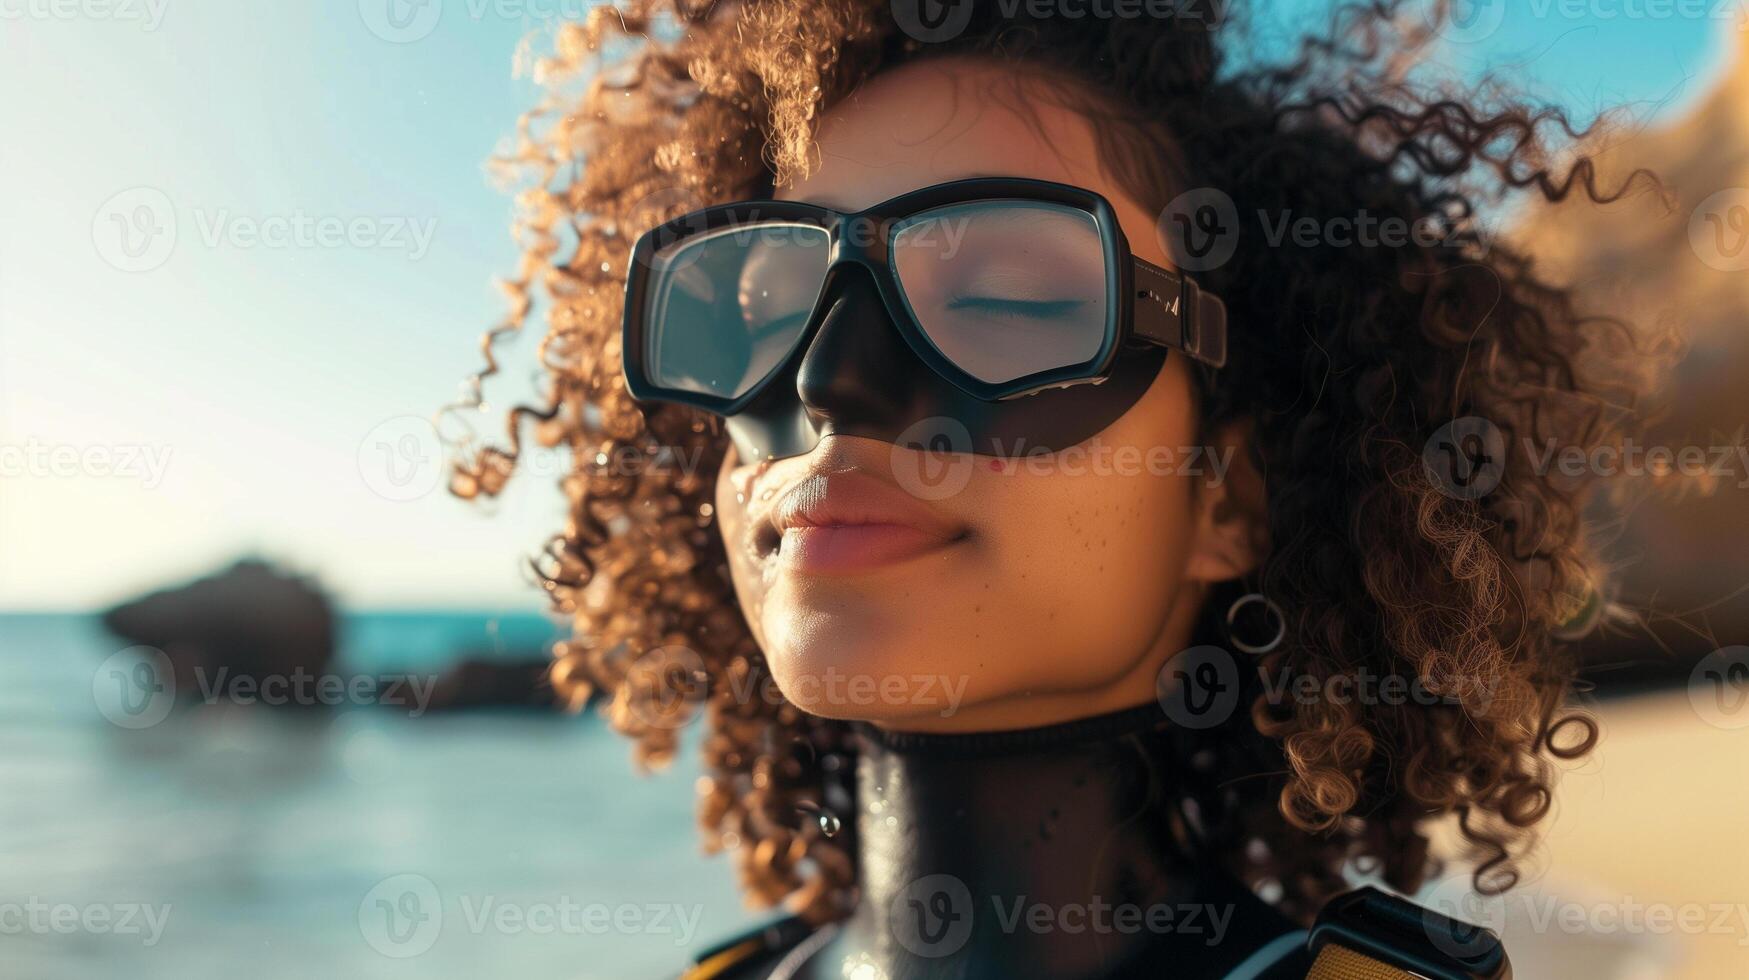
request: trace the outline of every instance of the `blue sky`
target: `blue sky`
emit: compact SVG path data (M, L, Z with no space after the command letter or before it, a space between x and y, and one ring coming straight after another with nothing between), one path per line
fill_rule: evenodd
M519 480L494 508L462 505L416 475L418 420L452 397L475 362L475 339L503 310L493 278L514 269L507 200L481 166L535 95L511 70L517 42L589 7L585 0L425 0L391 21L387 0L250 3L221 0L0 0L0 389L0 608L86 608L253 550L322 576L352 606L456 606L485 609L539 608L518 566L562 515L550 476ZM1444 55L1467 71L1504 67L1584 114L1606 104L1636 103L1643 118L1680 110L1714 82L1737 44L1739 23L1707 16L1718 0L1493 0L1478 7L1479 25L1501 4L1498 28L1447 45ZM1271 4L1269 16L1293 25L1321 5L1313 0ZM532 345L518 346L510 377L533 376Z

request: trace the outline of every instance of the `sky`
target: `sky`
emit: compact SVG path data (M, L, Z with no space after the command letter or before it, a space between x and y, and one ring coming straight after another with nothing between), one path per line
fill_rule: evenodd
M537 52L557 20L586 14L586 0L0 0L0 406L0 609L90 609L254 552L317 576L349 607L540 609L524 560L563 519L554 473L522 477L490 508L456 501L437 485L441 462L426 421L476 365L476 339L504 310L494 279L515 270L509 198L483 168L537 93L511 70L518 43L531 35ZM1461 0L1467 24L1441 51L1462 72L1499 68L1584 115L1625 102L1648 122L1684 110L1720 76L1738 43L1742 13L1715 0ZM1318 0L1271 3L1268 15L1291 27L1322 7ZM535 373L531 343L514 347L506 374L519 386Z

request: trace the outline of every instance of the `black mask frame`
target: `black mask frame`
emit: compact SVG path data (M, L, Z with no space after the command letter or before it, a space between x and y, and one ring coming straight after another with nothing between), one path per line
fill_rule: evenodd
M623 357L628 388L638 401L668 401L732 417L756 399L812 339L827 307L828 285L844 266L859 265L869 270L890 318L918 358L965 393L983 401L998 401L1107 377L1114 361L1126 347L1161 347L1177 350L1212 367L1223 367L1226 357L1226 313L1224 303L1186 276L1134 256L1108 201L1096 192L1066 184L1022 178L971 178L924 187L853 214L796 201L754 200L714 206L670 220L639 237L628 268L623 325ZM895 222L948 205L1003 199L1066 205L1091 215L1101 233L1107 268L1117 270L1111 278L1106 334L1096 354L1087 360L995 384L980 380L951 362L929 341L904 302L890 262L890 229ZM831 240L829 263L807 324L779 364L746 391L732 398L660 385L646 370L647 315L658 278L655 274L657 254L691 238L737 227L755 228L764 223L805 224L825 229ZM846 233L848 229L874 230L874 234Z

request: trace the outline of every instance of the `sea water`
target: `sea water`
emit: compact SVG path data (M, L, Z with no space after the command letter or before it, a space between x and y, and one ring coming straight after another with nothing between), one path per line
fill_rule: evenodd
M380 706L352 705L309 711L199 706L138 730L117 724L103 710L101 666L126 644L106 634L93 616L0 615L0 978L275 978L624 977L674 975L690 951L762 918L742 908L726 859L701 857L693 824L696 737L670 771L645 778L633 773L627 745L594 717L528 710L482 710L411 718ZM505 656L538 648L556 629L538 616L504 617L450 613L360 613L343 617L336 673L436 672L459 656Z

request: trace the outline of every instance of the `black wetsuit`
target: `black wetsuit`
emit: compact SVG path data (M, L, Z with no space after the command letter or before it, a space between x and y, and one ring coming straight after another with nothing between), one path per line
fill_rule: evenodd
M1305 977L1310 964L1304 932L1231 876L1171 843L1172 809L1163 716L1156 705L1046 728L973 735L892 734L863 725L856 777L855 833L861 888L857 909L842 923L811 931L794 919L766 931L763 948L714 976L832 980L924 978Z

